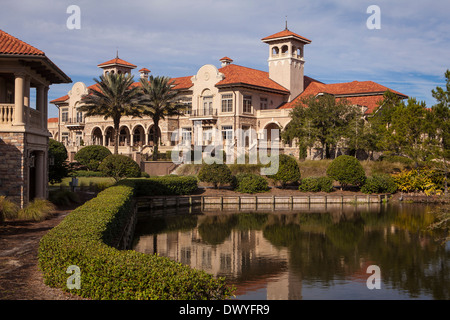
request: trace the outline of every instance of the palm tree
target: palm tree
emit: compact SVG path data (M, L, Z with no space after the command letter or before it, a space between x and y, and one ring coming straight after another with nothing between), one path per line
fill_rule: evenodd
M114 129L114 154L118 154L118 146L120 122L122 116L139 116L139 103L140 91L138 86L133 85L134 81L132 75L128 74L108 73L108 74L100 76L100 80L94 79L97 84L95 88L89 90L89 94L82 98L83 105L79 107L79 111L85 112L85 116L104 116L105 120L109 118L113 119Z
M142 101L143 107L142 113L151 117L154 124L154 130L153 141L154 147L152 159L156 162L158 151L158 142L160 138L159 121L165 119L166 116L173 116L182 114L181 110L185 108L185 105L178 103L177 99L178 93L173 89L174 83L169 77L156 77L150 76L150 80L140 79L143 93Z

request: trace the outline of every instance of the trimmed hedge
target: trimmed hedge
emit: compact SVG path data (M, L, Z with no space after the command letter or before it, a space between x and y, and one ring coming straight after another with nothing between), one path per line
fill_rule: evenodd
M225 184L233 184L233 177L230 168L225 164L211 163L213 164L203 164L198 174L198 179L203 182L210 183L214 184L214 189Z
M255 193L266 192L270 190L267 180L263 177L259 175L251 173L242 173L235 176L236 178L236 182L235 191L242 193L251 193L249 194Z
M305 192L321 192L319 191L328 192L332 192L333 190L333 181L331 178L325 177L310 177L302 179L301 183L299 187L299 190Z
M385 174L375 174L372 176L367 178L365 184L361 187L361 192L368 194L377 193L395 193L397 190L397 185L394 178L392 176Z
M341 155L332 161L327 170L327 176L339 182L343 188L347 187L348 185L352 185L361 186L365 183L366 177L365 172L360 162L356 158L346 155Z
M112 247L118 238L133 209L134 190L139 191L139 184L136 180L113 186L100 193L97 197L87 202L73 211L56 227L51 230L41 239L39 249L39 265L43 273L45 284L68 291L67 284L70 274L66 273L68 267L74 265L80 267L80 289L73 289L69 291L86 298L95 299L123 300L154 299L172 300L179 299L221 299L228 298L232 293L232 289L228 288L224 278L216 279L205 272L196 270L168 258L140 253L130 250L118 250ZM140 185L151 184L150 180Z
M198 179L194 176L182 176L168 175L168 176L148 178L144 179L129 179L123 180L118 183L120 185L124 184L127 185L136 185L136 196L146 196L150 195L154 196L171 195L185 195L194 193L198 188Z

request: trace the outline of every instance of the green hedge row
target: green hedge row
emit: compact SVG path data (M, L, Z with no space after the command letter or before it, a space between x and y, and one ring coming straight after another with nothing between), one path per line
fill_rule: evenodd
M194 176L175 176L168 175L168 176L148 178L146 179L128 179L119 181L118 185L129 185L131 184L136 186L136 196L146 196L150 195L154 196L171 195L185 195L194 193L198 188L198 179Z
M51 230L41 239L39 249L39 265L43 273L45 284L91 299L125 300L150 299L172 300L179 299L191 300L204 299L224 299L232 295L232 290L226 284L224 278L215 279L212 275L194 269L166 258L155 255L149 255L129 250L117 250L113 246L132 211L134 194L142 192L139 187L146 187L148 191L155 180L149 181L135 179L111 187L103 191L96 197L73 211L56 227ZM68 289L68 280L71 274L66 272L70 266L77 266L80 271L80 289ZM173 184L174 180L163 179L169 185Z

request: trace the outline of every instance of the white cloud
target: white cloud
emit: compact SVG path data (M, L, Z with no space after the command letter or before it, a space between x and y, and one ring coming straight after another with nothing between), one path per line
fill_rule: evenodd
M80 0L23 0L4 3L0 14L0 29L12 34L44 51L51 59L75 81L82 80L92 83L92 79L100 74L96 64L113 58L118 48L120 57L142 67L147 67L155 74L174 76L193 75L202 64L211 63L219 65L218 59L226 55L234 59L236 64L266 70L268 49L259 39L282 30L287 15L289 29L312 40L305 50L306 60L306 74L326 82L374 80L384 85L391 85L397 90L431 103L432 99L430 90L442 81L445 70L449 68L448 58L450 51L450 24L447 15L450 10L450 1L429 2L424 0L414 1L398 0L394 1L328 0L317 1L297 0L197 0L193 1L177 0L94 1ZM70 30L66 28L67 7L73 3L81 7L81 30ZM366 28L367 6L377 4L381 9L381 30L370 30ZM51 86L50 96L54 98L65 90L65 85Z

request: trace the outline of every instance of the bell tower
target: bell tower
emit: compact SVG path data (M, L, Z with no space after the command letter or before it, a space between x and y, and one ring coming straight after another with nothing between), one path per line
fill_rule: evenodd
M117 51L116 58L105 62L98 65L99 68L103 69L103 74L111 73L126 74L131 74L131 70L136 68L137 66L126 61L118 57L118 53Z
M269 70L269 77L276 82L283 86L290 91L288 103L304 91L304 46L312 41L292 32L288 29L286 23L286 28L282 31L262 39L263 42L269 44L269 56L268 60Z

